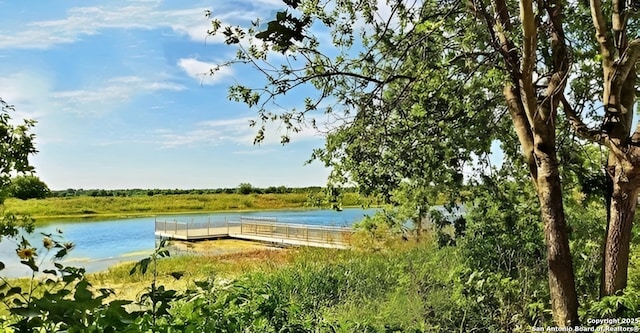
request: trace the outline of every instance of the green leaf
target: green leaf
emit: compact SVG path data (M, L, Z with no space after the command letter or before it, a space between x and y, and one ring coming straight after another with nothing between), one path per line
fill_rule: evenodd
M22 293L22 288L18 287L13 287L9 289L5 295L7 297Z
M61 259L65 257L68 253L68 251L66 247L63 247L63 248L56 252L54 256L54 259Z
M160 257L169 257L170 255L169 251L165 249L163 249L159 251L158 250L157 255Z
M136 263L132 269L130 270L129 274L132 275L137 271L139 271L143 275L145 274L151 261L151 258L144 258Z
M75 290L74 297L76 301L85 301L92 300L93 298L93 293L87 288L91 285L85 280L81 281L75 285Z
M38 272L39 270L39 268L35 262L34 258L33 257L26 260L21 260L20 263L27 266L34 272Z
M299 7L298 6L301 2L301 0L283 0L285 4L295 9L295 8Z

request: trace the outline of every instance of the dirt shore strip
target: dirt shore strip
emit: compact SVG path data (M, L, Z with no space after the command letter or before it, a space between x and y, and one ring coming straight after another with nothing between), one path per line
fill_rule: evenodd
M173 240L168 243L167 248L172 255L189 254L216 255L214 256L235 254L260 251L261 250L282 250L282 248L265 243L234 239L218 239L220 240L186 241Z

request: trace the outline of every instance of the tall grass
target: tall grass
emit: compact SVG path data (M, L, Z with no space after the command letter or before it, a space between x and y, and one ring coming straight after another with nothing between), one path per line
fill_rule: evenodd
M308 248L299 250L288 264L274 270L256 270L242 275L230 283L207 290L206 302L195 304L191 302L174 304L175 322L187 322L199 331L235 331L332 332L405 332L440 331L439 325L444 324L450 329L453 321L461 319L461 313L452 311L457 305L453 286L453 272L458 270L462 261L455 248L440 249L432 242L415 243L407 242L388 250L378 251L339 250ZM450 317L447 322L440 322L446 316ZM434 309L439 312L434 318Z
M195 254L181 255L164 258L157 261L157 283L170 289L182 291L192 287L196 281L213 280L231 280L248 273L257 271L266 272L272 272L290 264L295 252L293 249L287 251L268 249L231 253L223 255L199 255ZM131 262L112 266L105 271L89 274L88 279L94 286L112 289L115 293L114 297L118 299L135 300L152 283L154 276L148 272L144 275L137 271L133 274L129 274L135 263Z
M551 325L550 318L539 320L539 312L549 315L549 301L545 278L532 275L535 280L492 272L471 270L463 251L456 247L440 247L429 233L420 243L398 240L381 249L358 249L344 250L309 248L290 249L285 251L258 251L220 256L183 256L160 259L157 266L158 282L170 289L178 290L185 296L170 298L170 311L164 314L147 329L135 331L182 332L468 332L530 332L532 326ZM132 265L126 264L89 277L94 286L113 287L126 293L116 295L121 299L139 299L152 281L151 275L128 275ZM171 277L171 272L183 272L185 276L178 282ZM637 281L635 266L630 275L631 281ZM606 318L598 312L593 318Z
M439 248L434 239L426 239L421 242L397 242L379 250L337 250L308 248L299 250L287 264L272 270L251 270L230 281L211 284L198 292L198 297L174 303L172 323L187 323L193 331L326 332L528 332L537 319L537 310L530 306L539 298L545 305L549 300L544 295L544 278L532 285L529 280L470 270L459 248L453 247ZM187 328L177 324L171 327L178 331Z
M257 270L264 271L270 271L287 265L291 260L294 250L287 251L267 249L218 255L199 255L195 254L179 255L160 259L157 263L158 276L163 280L172 281L173 278L171 274L176 272L185 274L185 278L199 280L216 277L228 279L233 278L245 273ZM134 263L124 263L110 267L104 271L90 274L90 281L106 285L113 284L150 283L153 277L149 274L143 275L138 272L129 275Z
M92 197L88 196L76 197L59 197L43 199L33 199L27 200L11 199L5 200L5 211L9 213L29 215L37 219L48 218L129 216L171 213L198 212L207 212L231 210L247 210L299 208L311 207L306 193L286 193L284 194L252 194L248 195L236 194L188 194L166 195L121 197ZM359 206L363 200L356 194L346 192L343 202L345 206Z

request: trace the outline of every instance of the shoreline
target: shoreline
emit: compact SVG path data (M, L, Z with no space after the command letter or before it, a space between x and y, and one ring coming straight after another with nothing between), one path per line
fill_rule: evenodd
M44 223L51 220L61 220L82 219L91 220L129 218L159 216L170 214L209 214L221 212L236 212L274 210L290 210L331 209L330 203L312 200L315 194L303 193L285 193L281 194L179 194L148 196L101 197L81 196L22 200L14 198L9 198L4 202L5 212L21 216L28 216ZM374 206L377 202L354 193L346 193L342 203L342 208Z
M332 209L329 207L288 207L283 208L267 208L245 209L232 209L201 211L196 210L184 211L164 211L145 213L141 212L129 213L109 213L87 214L55 215L28 216L34 219L36 225L49 222L71 222L71 220L82 220L89 222L113 219L129 219L173 215L202 215L220 213L239 213L248 212L271 211L294 211L317 210ZM362 205L352 205L350 206L342 206L342 209L362 208ZM372 205L366 209L380 207L376 205Z
M181 241L167 247L171 257L161 258L158 262L158 271L155 282L176 290L185 290L193 286L194 282L210 279L215 279L221 281L229 281L248 271L268 269L277 266L285 265L290 261L292 250L274 247L269 244L240 240L217 239L192 243ZM102 287L112 289L115 297L130 300L138 299L141 294L153 283L154 275L150 273L144 274L136 273L132 275L128 273L137 260L127 260L110 266L98 271L87 273L87 278L94 287ZM175 247L186 247L188 251L174 251ZM174 274L180 274L178 279ZM212 252L212 248L219 249Z
M207 240L191 241L175 240L169 241L166 247L169 251L169 253L173 253L176 255L196 255L219 256L229 255L266 250L276 251L284 249L282 247L274 246L273 244L248 240L234 239L216 239L214 240Z
M360 215L359 211L364 209L360 206L354 206L355 211L331 212L327 209L315 207L294 207L270 209L232 209L209 211L167 212L124 214L103 214L100 219L95 216L79 219L70 215L60 220L53 218L44 219L37 221L36 228L41 228L46 232L54 233L54 230L64 230L63 238L75 243L78 247L65 260L69 260L68 265L85 268L89 274L104 272L115 266L134 263L154 253L153 216L184 215L190 215L197 219L205 219L209 213L213 220L216 214L237 214L241 215L245 212L269 212L269 215L290 214L297 216L316 215L315 211L326 211L317 215L321 217L326 216L337 216L332 218L327 217L326 220L350 220L352 215ZM238 240L218 239L219 240L183 241L172 240L168 248L172 257L180 257L185 255L208 256L216 257L228 255L241 254L258 251L266 251L281 250L280 246L264 243ZM123 240L122 233L124 227L131 231L128 237L137 240L134 246ZM14 249L8 244L0 252L13 258ZM35 244L41 241L36 234L31 241ZM22 275L17 269L15 276ZM99 237L99 241L94 242L95 237ZM114 223L101 223L110 220ZM130 220L142 216L148 217ZM138 252L130 252L129 248ZM110 235L107 239L103 235ZM113 218L118 215L122 218Z
M276 253L280 251L287 251L289 248L276 246L268 243L247 240L233 239L217 239L215 240L207 240L189 241L175 240L168 242L166 248L169 252L170 256L167 258L192 257L200 257L215 258L221 260L227 260L235 257L248 258L262 256L265 252ZM116 257L95 260L91 260L86 258L70 258L59 262L66 266L82 268L86 269L87 276L99 276L109 274L111 270L116 270L133 265L139 261L149 256L153 253L154 249L147 251L140 251ZM30 274L18 275L5 276L11 279L26 279L30 278ZM35 276L42 275L38 272ZM15 266L20 268L23 266Z

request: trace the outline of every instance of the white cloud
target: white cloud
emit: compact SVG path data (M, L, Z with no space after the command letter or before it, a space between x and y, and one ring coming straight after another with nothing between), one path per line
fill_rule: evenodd
M83 37L99 33L101 29L115 28L126 29L152 29L166 27L170 28L181 33L195 31L194 27L204 27L207 21L204 15L204 8L198 8L179 10L157 10L157 4L151 2L140 2L125 6L101 7L77 7L69 9L66 17L61 19L28 23L19 30L0 35L0 49L13 48L48 48L56 44L77 42ZM202 36L206 33L206 28L201 36L194 32L187 34L192 38L203 40Z
M238 118L236 119L218 120L201 122L195 125L195 127L189 131L178 131L167 129L160 129L156 131L159 143L164 148L170 148L188 145L199 144L203 143L215 145L226 144L232 142L237 144L240 137L246 138L254 130L249 127L250 118ZM243 144L249 144L253 141L248 141Z
M222 42L222 38L207 37L207 31L210 27L210 22L205 16L205 10L212 9L207 7L178 9L160 9L160 1L128 1L125 6L119 1L115 1L110 5L86 7L75 7L68 10L65 17L52 20L28 22L12 30L3 31L0 35L0 49L19 48L28 48L45 49L61 43L73 43L87 36L98 34L103 29L115 28L120 29L146 29L169 28L177 33L187 35L190 39L200 42L210 41L215 43ZM237 23L246 22L262 15L269 14L272 9L282 7L281 1L269 0L261 0L256 3L241 1L231 3L223 1L214 1L212 5L215 9L213 17L223 21ZM255 9L240 11L239 6L249 4Z
M277 153L277 149L271 148L267 149L256 149L238 150L231 153L234 155L247 155L254 156L258 155L262 156Z
M0 95L7 103L15 105L16 113L11 115L14 121L19 122L23 119L33 119L39 121L33 130L36 135L36 144L39 149L42 145L65 141L69 129L65 126L73 127L74 125L66 122L62 117L57 116L57 112L64 108L59 102L52 99L52 81L46 73L42 72L33 72L24 71L0 75Z
M46 109L51 107L48 100L51 88L51 84L46 74L44 73L18 72L0 76L0 96L9 104L16 106L16 114L12 115L13 119L21 119L25 118L36 119L44 115Z
M31 72L24 71L0 75L0 96L9 104L16 105L16 112L12 117L16 119L28 118L37 120L60 111L87 114L96 114L111 110L113 106L123 103L139 95L150 94L162 91L184 91L186 87L166 80L131 76L116 77L108 80L101 86L75 90L57 91L53 88L52 81L45 72Z
M127 76L113 78L107 81L106 85L96 88L54 92L51 96L62 105L64 110L85 113L90 110L91 113L97 113L106 106L110 106L130 100L135 95L160 91L183 91L185 87L171 82L152 80L134 76Z
M240 118L205 121L195 124L194 128L189 131L184 131L178 132L174 130L164 129L157 130L155 134L158 139L158 143L164 148L171 148L199 144L210 144L214 145L233 144L237 146L252 146L258 128L248 126L254 118L246 117ZM267 123L265 130L265 139L260 145L269 145L280 144L280 140L282 135L287 133L278 123ZM292 141L302 141L320 139L320 134L316 131L309 128L303 128L299 133L289 133Z
M279 8L283 7L283 3L282 0L255 0L256 3L261 3L271 7Z
M227 119L213 120L201 122L200 121L199 125L213 128L226 127L233 127L237 129L240 126L244 127L248 126L252 118L246 117L245 118Z
M225 78L233 75L234 73L232 69L228 67L222 67L213 75L211 75L211 69L215 67L215 63L204 62L193 58L183 58L179 60L177 65L189 76L197 80L202 84L209 85L215 84L221 81Z

